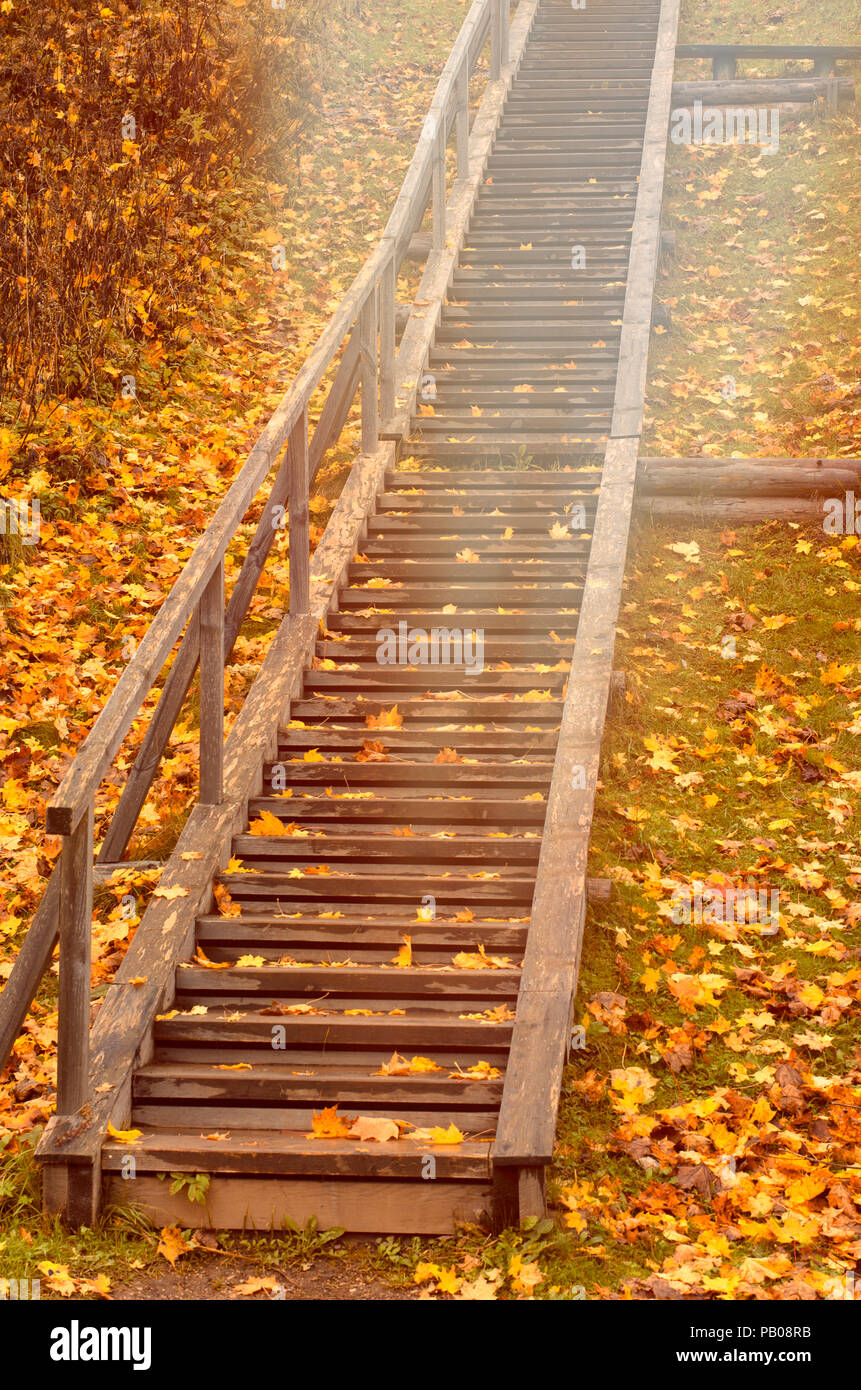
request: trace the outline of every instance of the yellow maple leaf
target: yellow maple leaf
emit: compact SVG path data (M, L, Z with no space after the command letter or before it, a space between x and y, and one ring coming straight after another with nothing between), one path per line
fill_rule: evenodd
M249 826L249 833L254 836L279 837L284 836L286 832L284 824L279 818L267 810L262 810L260 814Z
M462 1286L463 1280L456 1275L455 1266L453 1266L448 1269L441 1269L438 1278L438 1288L439 1292L451 1294L456 1294Z
M823 685L842 685L851 674L853 669L851 664L842 665L834 661L832 661L826 670L820 672L820 680Z
M511 959L504 957L488 956L484 946L480 944L478 953L459 952L452 959L452 964L458 969L477 970L510 968L512 964Z
M436 1126L430 1129L430 1141L437 1145L455 1145L460 1143L464 1140L464 1135L452 1121L448 1127L444 1129L440 1126Z
M666 770L675 773L679 770L675 767L675 760L679 755L679 751L673 749L664 739L651 735L643 739L644 747L654 755L647 761L647 765L654 771Z
M37 1268L45 1278L51 1290L63 1297L68 1297L76 1291L76 1284L74 1280L69 1274L68 1267L46 1260L38 1263Z
M176 1261L181 1255L197 1248L196 1240L187 1241L179 1227L166 1227L161 1229L157 1253L163 1256L168 1263L175 1268Z
M403 944L399 949L396 956L392 959L392 963L399 968L408 968L412 966L412 954L411 937L408 935L402 935Z

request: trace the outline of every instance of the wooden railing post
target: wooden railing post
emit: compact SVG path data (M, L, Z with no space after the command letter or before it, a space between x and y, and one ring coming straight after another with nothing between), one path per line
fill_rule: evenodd
M92 798L86 810L65 840L60 867L59 918L60 959L59 964L57 1110L58 1115L75 1115L89 1098L90 1009L94 806Z
M457 79L456 138L457 162L457 177L462 179L467 177L469 169L469 67L467 54L464 60Z
M491 49L491 80L495 81L499 79L501 73L502 59L501 48L502 20L502 0L491 0L491 20L490 27Z
M360 315L361 389L361 408L362 416L361 447L364 454L375 453L379 440L378 365L377 340L377 296L375 288L368 295Z
M202 805L218 805L222 802L224 720L224 561L220 558L200 599L199 610L200 657L200 773L199 800Z
M395 401L395 315L397 272L395 261L395 243L393 238L388 238L390 246L390 255L382 274L380 284L380 412L383 422L389 420L394 413Z
M288 443L289 483L289 609L291 616L307 615L310 610L310 555L309 488L308 415L307 403L299 419L292 429ZM364 433L364 379L363 375L363 437ZM373 379L376 392L376 372Z
M435 139L432 170L433 204L433 246L436 251L445 248L446 230L446 137L444 113L440 112L438 119L438 127Z
M501 68L507 67L509 60L510 7L510 0L500 0L499 9L500 37L500 62Z

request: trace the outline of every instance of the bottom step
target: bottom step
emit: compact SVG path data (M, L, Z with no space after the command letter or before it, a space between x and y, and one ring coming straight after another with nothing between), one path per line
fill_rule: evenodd
M176 1225L184 1228L271 1231L305 1227L313 1217L319 1230L341 1227L352 1234L401 1235L453 1235L460 1224L491 1225L492 1189L490 1183L397 1180L248 1178L237 1175L212 1177L203 1203L190 1201L183 1191L172 1195L170 1176L143 1175L132 1181L111 1173L105 1182L104 1201L117 1204L131 1204L159 1225Z
M104 1201L136 1207L157 1224L194 1228L269 1231L304 1226L314 1217L320 1230L338 1226L353 1234L452 1235L460 1223L490 1225L492 1217L491 1142L467 1141L452 1146L404 1140L381 1143L308 1139L300 1134L233 1131L218 1141L194 1132L146 1130L135 1143L109 1142L103 1148ZM185 1189L172 1195L172 1176L182 1172L209 1174L210 1179L203 1201L191 1201Z

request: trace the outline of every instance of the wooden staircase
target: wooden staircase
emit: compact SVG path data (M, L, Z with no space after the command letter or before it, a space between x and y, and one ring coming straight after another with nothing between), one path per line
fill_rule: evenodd
M194 956L177 967L174 1004L155 1023L152 1057L134 1075L131 1117L139 1142L110 1141L101 1152L109 1196L134 1200L159 1220L267 1228L310 1218L354 1231L439 1232L493 1215L493 1140L502 1097L546 808L588 560L616 380L628 261L659 8L658 0L597 0L580 13L565 0L543 0L493 148L424 376L411 438L386 482L326 625L263 782L270 793L249 803L247 829L233 838L231 865L217 878L223 910L198 918ZM177 1170L210 1174L205 1216L162 1178ZM395 1121L402 1137L368 1141L346 1135L353 1118ZM427 1131L454 1126L465 1137L457 1144L432 1143ZM449 658L433 661L433 633L450 641ZM339 1137L314 1134L326 1109ZM464 661L462 640L477 642L481 660Z
M64 844L0 999L0 1064L4 1066L60 940L57 1107L38 1143L45 1208L72 1226L93 1226L105 1200L135 1204L162 1224L265 1229L316 1222L357 1232L447 1234L462 1220L512 1224L545 1212L544 1182L571 1033L586 909L588 847L639 453L679 0L519 0L474 0L447 63L387 227L257 440L46 807L46 829ZM103 878L122 858L200 666L198 797L107 994L90 1024L94 846ZM225 739L224 674L285 509L289 525L289 606ZM308 501L316 469L347 421L361 391L361 447L312 556ZM405 319L396 302L398 278L428 209L432 244L413 309ZM257 524L226 602L224 556L253 514ZM109 813L99 788L117 761L128 776ZM132 767L125 740L140 729Z

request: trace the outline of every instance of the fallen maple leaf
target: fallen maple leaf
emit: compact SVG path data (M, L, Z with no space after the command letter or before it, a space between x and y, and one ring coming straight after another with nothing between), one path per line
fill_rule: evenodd
M463 763L464 759L453 749L449 747L443 747L433 760L435 764L450 764Z
M320 1112L312 1113L312 1135L306 1137L321 1138L346 1138L354 1121L341 1116L337 1112L337 1106L326 1107Z
M254 836L280 837L287 833L283 822L277 816L264 809L260 814L249 826L249 833Z
M411 937L405 934L402 938L403 944L399 949L397 955L392 959L392 963L399 968L408 968L412 966L412 954Z
M251 1297L258 1293L272 1293L281 1292L283 1287L274 1275L264 1278L251 1278L241 1284L234 1286L230 1291L230 1296Z
M180 1227L166 1227L161 1229L159 1242L157 1248L157 1254L162 1255L172 1268L175 1268L176 1261L180 1256L197 1248L197 1243L193 1238L187 1242Z
M403 724L403 716L399 714L397 703L389 710L382 709L378 715L368 715L365 722L367 728L400 728Z
M68 1297L75 1293L77 1287L74 1280L69 1274L68 1267L46 1260L38 1263L36 1267L45 1278L50 1289L62 1297Z
M478 953L460 952L452 958L452 963L456 968L471 970L498 969L511 968L512 964L511 960L506 957L487 956L484 946L480 944Z
M358 1117L349 1131L349 1137L362 1141L381 1142L398 1139L400 1131L397 1124L388 1118Z

